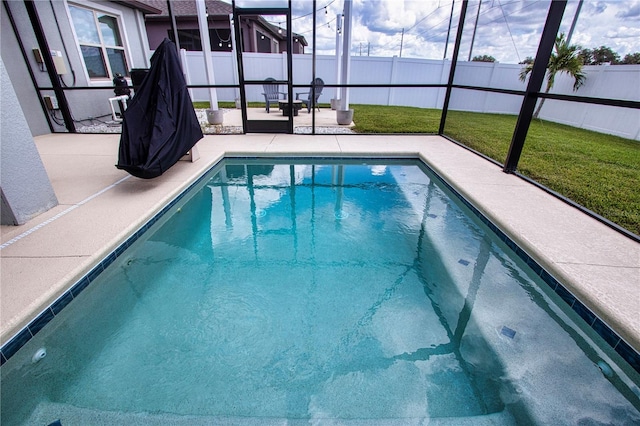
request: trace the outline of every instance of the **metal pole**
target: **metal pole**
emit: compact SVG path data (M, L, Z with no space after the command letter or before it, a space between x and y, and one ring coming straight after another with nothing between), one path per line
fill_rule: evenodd
M567 38L567 46L569 46L574 30L575 29L579 14L581 10L583 2L583 0L579 0L579 2L569 31Z
M482 1L483 0L480 0L477 12L476 19L473 32L469 54L468 61L471 61L473 48L474 43L476 34L479 17Z
M447 52L450 34L451 27L453 15L454 10L455 0L452 1L452 5L449 23L447 35L445 45L443 60L446 59Z
M239 19L239 15L235 4L235 0L232 0L232 6L234 26L234 35L237 45L235 50L236 52L236 58L238 74L241 107L241 111L243 127L243 133L247 133L247 108L246 91L244 83L244 74L242 58L243 41L241 38L241 23Z
M402 29L401 38L401 42L399 56L401 59L402 55L403 44L404 32L404 28Z
M313 26L312 39L313 43L312 58L312 78L311 93L313 101L312 114L312 134L315 134L315 111L316 107L315 103L316 97L316 87L315 83L316 75L316 37L317 33L316 26L316 21L317 17L316 12L316 0L313 0Z
M174 41L178 52L180 51L181 47L180 48L179 37L177 27L176 19L172 9L171 0L167 0L168 13L170 18L171 28L171 30L175 40Z
M463 0L462 4L454 49L446 92L438 134L443 135L445 126L447 113L451 95L457 61L459 54L460 46L466 14L468 6L468 0Z
M26 0L25 6L33 28L43 60L46 66L53 88L56 97L67 129L71 133L76 133L76 131L67 100L50 53L50 49L33 0Z
M287 99L292 100L293 98L293 88L292 84L293 74L293 64L292 60L293 48L292 14L292 0L288 0L288 8L286 17L287 25L287 66L288 94ZM293 113L293 107L289 108L288 131L289 135L294 133ZM315 25L314 30L315 32Z
M567 3L567 0L556 0L551 2L544 29L523 100L509 150L503 170L506 173L515 173L518 163L528 131L543 82L546 73L547 67Z

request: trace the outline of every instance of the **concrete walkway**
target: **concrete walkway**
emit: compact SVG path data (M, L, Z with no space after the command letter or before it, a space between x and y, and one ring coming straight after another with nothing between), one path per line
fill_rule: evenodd
M2 226L1 233L3 247L0 252L1 304L0 308L1 340L3 344L168 202L225 155L274 156L368 156L421 158L434 169L523 248L541 265L556 276L570 291L636 349L640 351L640 245L513 175L507 175L497 166L439 136L306 135L208 135L197 144L201 158L194 163L181 161L161 177L151 180L138 179L116 169L119 135L53 134L35 138L37 146L58 198L60 205L19 227Z

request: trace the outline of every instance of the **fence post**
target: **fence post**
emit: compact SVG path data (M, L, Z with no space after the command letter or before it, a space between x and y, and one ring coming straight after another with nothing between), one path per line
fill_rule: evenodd
M491 72L487 86L488 87L493 87L494 78L496 69L499 64L498 62L493 62ZM482 111L483 113L487 113L490 111L487 111L490 99L490 98L493 94L490 92L484 92L484 95L485 99L483 105ZM503 113L502 111L499 113Z
M286 50L281 53L282 67L282 71L281 75L284 76L283 80L288 80L292 78L292 76L288 76L288 71L287 54Z
M390 77L389 85L390 84L395 84L396 80L397 69L398 63L398 57L394 55L392 58ZM393 105L395 92L395 88L391 87L390 86L388 93L387 102L387 106L392 105Z

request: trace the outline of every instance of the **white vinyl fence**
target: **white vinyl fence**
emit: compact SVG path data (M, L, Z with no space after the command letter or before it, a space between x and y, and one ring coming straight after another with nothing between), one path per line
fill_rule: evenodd
M353 56L351 60L351 82L359 84L446 84L451 62L447 60L433 60ZM636 109L605 106L582 103L546 100L539 117L547 120L640 141L640 111ZM551 93L560 94L575 94L580 96L640 101L640 65L628 65L608 66L585 66L587 77L584 85L576 92L572 91L573 79L565 74L558 75ZM442 108L445 94L445 88L351 88L350 93L350 104L366 104L412 106L426 108ZM457 63L455 84L517 90L525 90L527 83L519 81L520 64L509 64L473 62ZM454 110L507 114L519 114L522 96L459 89L452 92L450 108ZM280 80L287 80L286 54L244 53L243 58L245 80L263 80L270 77ZM238 84L235 54L228 52L213 52L213 59L216 84ZM192 84L207 84L202 52L186 52L187 83ZM293 55L293 84L309 84L312 79L312 55ZM316 60L316 75L324 80L326 84L336 84L336 56L317 55ZM219 101L233 101L239 97L238 89L217 89ZM246 86L248 101L262 101L262 87L258 85ZM208 97L206 89L192 89L192 100L207 101ZM325 88L319 101L326 103L336 95L336 88ZM293 91L303 92L302 87Z

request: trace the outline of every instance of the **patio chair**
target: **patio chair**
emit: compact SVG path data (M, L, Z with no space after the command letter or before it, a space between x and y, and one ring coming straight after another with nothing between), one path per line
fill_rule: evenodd
M311 87L309 92L304 92L296 93L296 100L302 100L302 104L306 106L309 114L312 108L317 107L319 111L318 100L322 92L324 86L324 82L321 78L317 78L309 84ZM306 99L300 99L299 96L302 95L307 95ZM314 91L313 89L315 86L315 96L313 96Z
M273 77L265 79L265 84L263 84L263 94L265 98L266 110L269 114L271 104L278 104L279 100L286 98L286 93L279 91L279 85L272 83L276 81ZM282 98L280 97L282 94Z

